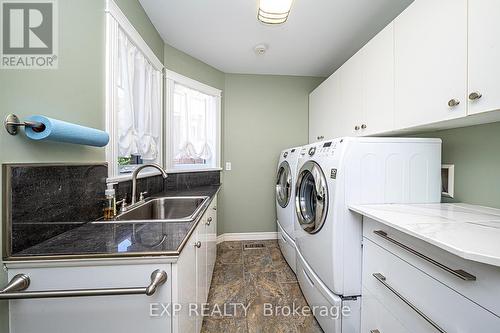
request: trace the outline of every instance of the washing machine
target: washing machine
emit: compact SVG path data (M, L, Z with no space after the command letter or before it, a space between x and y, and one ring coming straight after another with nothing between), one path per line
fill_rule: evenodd
M276 180L276 199L277 219L278 241L281 251L285 259L295 273L296 262L294 229L295 217L295 207L294 203L295 189L295 184L298 159L300 147L296 147L287 149L281 152L278 164Z
M329 306L336 309L349 308L348 314L344 315L335 310L332 315L314 314L325 332L359 333L360 329L360 322L362 247L362 221L361 216L348 210L349 204L414 203L439 203L441 198L441 139L405 138L339 138L331 141L322 142L307 146L300 150L295 195L296 222L295 226L296 248L296 273L302 290L310 306Z

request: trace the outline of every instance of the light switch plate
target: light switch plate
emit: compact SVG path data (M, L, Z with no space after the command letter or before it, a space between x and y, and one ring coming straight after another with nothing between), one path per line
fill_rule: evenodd
M231 162L226 162L225 165L225 170L227 171L231 171L232 167Z

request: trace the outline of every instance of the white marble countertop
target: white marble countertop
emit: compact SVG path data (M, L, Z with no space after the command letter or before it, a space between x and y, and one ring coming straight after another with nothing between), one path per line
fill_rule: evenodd
M381 204L353 205L349 206L350 210L358 213L412 236L427 242L465 259L496 266L500 266L500 209L458 203L460 204Z

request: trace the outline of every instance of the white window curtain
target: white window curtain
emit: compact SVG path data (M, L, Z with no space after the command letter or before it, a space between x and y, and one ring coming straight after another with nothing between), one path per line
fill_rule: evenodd
M186 167L190 165L197 166L203 165L210 167L216 166L217 124L217 100L216 96L208 95L178 83L174 83L173 95L173 165L179 167Z
M144 162L159 162L161 139L161 122L162 102L161 89L162 73L154 68L144 55L128 37L121 27L118 31L117 64L117 78L116 82L118 139L118 157L129 157L133 154L139 155Z

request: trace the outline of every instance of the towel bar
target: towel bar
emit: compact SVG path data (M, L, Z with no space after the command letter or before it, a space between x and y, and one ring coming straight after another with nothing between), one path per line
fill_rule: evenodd
M156 292L157 288L165 283L168 277L166 272L162 270L154 270L151 275L151 283L146 287L116 288L88 289L64 290L36 291L24 291L30 286L30 278L25 274L18 274L12 278L10 282L0 292L0 300L19 299L50 298L77 297L100 296L133 295L143 294L148 296L152 296Z
M8 133L12 135L16 135L18 132L18 127L22 126L27 127L31 127L34 131L41 132L45 129L45 125L43 123L37 122L28 121L22 122L19 119L15 114L8 114L4 121L4 125Z

